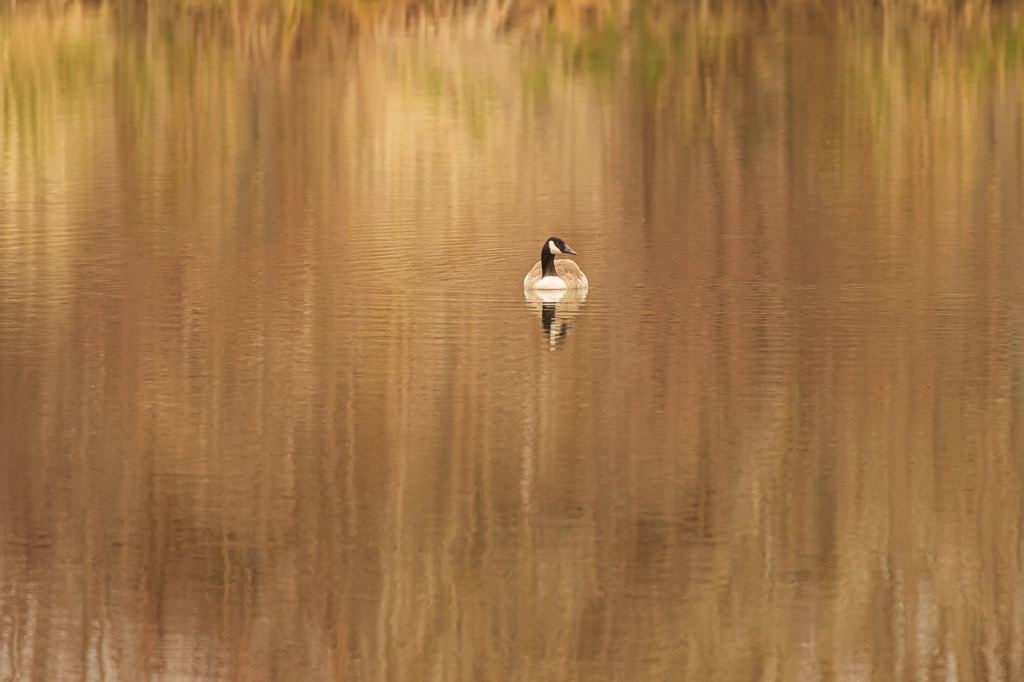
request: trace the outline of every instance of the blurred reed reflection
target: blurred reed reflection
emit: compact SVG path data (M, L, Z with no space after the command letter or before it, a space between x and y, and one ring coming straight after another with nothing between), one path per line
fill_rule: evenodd
M1024 67L1016 18L918 26L820 10L738 14L729 3L678 20L639 13L624 29L596 8L578 21L495 35L456 21L354 35L349 19L263 26L251 15L197 9L146 13L143 5L3 10L0 37L0 679L472 680L1021 679L1024 671L1022 253ZM523 301L522 276L536 260L536 245L555 232L575 247L592 286L585 300Z

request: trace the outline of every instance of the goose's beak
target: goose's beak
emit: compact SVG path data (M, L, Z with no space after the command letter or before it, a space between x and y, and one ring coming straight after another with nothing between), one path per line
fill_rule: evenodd
M568 254L574 255L578 255L578 254L566 245L564 250L563 253Z

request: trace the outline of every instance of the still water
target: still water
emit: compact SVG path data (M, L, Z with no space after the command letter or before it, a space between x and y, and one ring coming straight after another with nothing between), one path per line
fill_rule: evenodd
M0 679L50 680L1024 680L1024 231L1024 60L995 28L924 30L869 20L710 16L664 29L557 29L496 34L456 27L395 31L301 30L288 50L266 47L266 34L200 16L126 18L105 8L7 14L0 27ZM524 296L522 279L550 235L566 239L592 284L588 294L551 302Z

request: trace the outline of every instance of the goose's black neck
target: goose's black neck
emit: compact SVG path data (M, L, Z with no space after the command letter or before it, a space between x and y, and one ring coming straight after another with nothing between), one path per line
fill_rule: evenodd
M557 277L557 272L555 266L555 257L553 253L551 253L547 243L546 242L541 255L542 273L542 277L552 276Z

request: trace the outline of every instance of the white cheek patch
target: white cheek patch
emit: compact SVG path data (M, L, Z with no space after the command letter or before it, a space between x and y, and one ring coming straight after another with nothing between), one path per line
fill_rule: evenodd
M551 239L548 243L549 250L551 254L561 254L562 252L555 244Z

